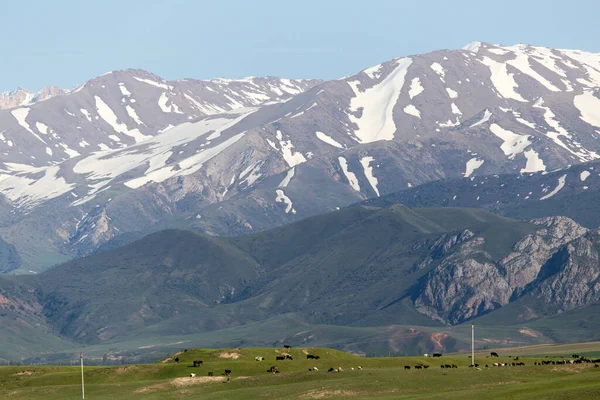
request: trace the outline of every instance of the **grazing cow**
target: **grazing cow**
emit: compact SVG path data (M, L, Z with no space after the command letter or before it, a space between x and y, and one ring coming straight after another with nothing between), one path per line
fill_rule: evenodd
M272 366L271 368L267 370L267 372L272 373L276 373L277 370L278 372L278 370L277 366Z
M422 369L422 366L416 365L418 366L413 367L416 369Z
M356 367L359 369L357 370L362 370L362 367L360 366Z
M293 360L292 356L288 354L284 354L284 360Z
M306 357L308 359L319 359L319 357L311 354L307 354Z
M195 360L194 362L193 360L193 367L199 367L202 363L203 365L203 361L199 360Z
M428 365L424 365L423 368L426 369L430 367Z
M211 370L209 373L208 371L208 376L212 377L214 374Z
M315 371L319 371L317 367L313 367L314 372Z
M433 355L431 356L436 357L442 357L442 354L440 353L433 353Z
M232 372L232 370L226 369L225 368L224 375L229 376Z
M439 366L443 369L445 368L445 365L443 365Z
M330 367L328 371L328 372L332 372L337 371L332 367Z
M496 367L500 366L500 364L496 362L497 363L493 363L493 366L497 366Z
M337 372L343 372L343 369L340 367L338 367Z
M284 345L284 348L286 349L290 349L293 347L289 345Z
M485 367L488 368L490 367L486 364Z
M498 353L496 352L491 352L490 355L492 357L499 357Z
M285 360L286 359L285 356L276 356L276 360L279 361Z
M255 361L263 361L264 359L264 357L257 356L256 358L255 356Z
M180 359L177 357L173 359L175 360L174 361L177 363L179 363Z
M429 355L430 354L426 353L425 352L424 357L428 357Z
M455 364L452 364L451 366L446 365L446 368L450 368L448 367L453 368L457 368L459 367Z
M404 366L404 369L409 370L412 368L409 366Z
M516 361L520 360L519 359L519 357L517 356L513 359Z
M194 377L197 375L194 373L190 373L190 377Z
M600 365L596 364L595 363L594 368L598 368L599 366Z

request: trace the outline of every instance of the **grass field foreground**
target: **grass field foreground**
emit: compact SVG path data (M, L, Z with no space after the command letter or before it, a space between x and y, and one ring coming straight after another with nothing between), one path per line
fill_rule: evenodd
M481 352L476 359L480 369L469 368L470 358L467 354L445 355L439 358L415 357L364 358L331 349L276 349L268 348L224 349L191 349L155 364L127 365L116 367L85 367L86 399L250 399L261 398L284 399L486 399L494 398L515 399L580 399L600 397L600 369L591 364L557 365L535 366L536 362L570 359L572 348L584 355L583 345L559 346L560 352L547 347L550 357L543 354L528 357L524 348L518 349L520 362L525 362L525 366L493 367L493 362L513 364L512 349L504 349L498 358L485 357ZM21 366L0 368L0 399L81 399L81 377L79 367ZM275 361L276 357L286 353L294 360ZM276 374L266 372L272 366L277 366L280 372ZM319 355L319 360L305 358L307 354ZM201 367L192 367L195 360L203 360ZM329 368L341 368L344 372L328 372ZM439 368L443 365L455 364L458 368ZM232 371L229 377L223 375L226 368ZM430 366L426 369L415 369L414 366ZM265 361L255 361L255 357L264 357ZM308 371L316 366L319 371Z

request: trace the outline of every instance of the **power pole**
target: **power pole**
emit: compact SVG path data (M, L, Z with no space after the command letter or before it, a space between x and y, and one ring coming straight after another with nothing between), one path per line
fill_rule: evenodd
M474 324L472 324L472 330L471 351L472 349L471 356L471 364L474 365L475 365L474 347Z
M80 358L81 370L82 388L82 398L83 400L85 399L84 382L84 371L83 366L84 368L83 359L83 354L84 353L80 352Z

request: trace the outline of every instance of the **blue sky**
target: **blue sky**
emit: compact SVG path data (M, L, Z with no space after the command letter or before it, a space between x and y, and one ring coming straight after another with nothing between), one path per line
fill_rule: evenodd
M141 67L167 79L259 76L272 75L285 77L334 79L395 57L447 48L459 48L473 40L504 44L527 43L559 48L575 48L600 53L600 25L597 21L600 10L600 0L545 1L531 0L476 1L472 0L378 0L374 1L336 0L218 0L118 0L89 1L85 0L38 0L20 1L0 0L0 25L5 33L0 45L0 91L10 90L18 85L36 91L46 84L69 88L110 70Z

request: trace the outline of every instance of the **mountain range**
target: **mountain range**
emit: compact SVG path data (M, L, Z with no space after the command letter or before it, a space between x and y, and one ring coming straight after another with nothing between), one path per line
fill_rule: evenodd
M295 345L338 342L336 346L361 352L373 349L401 348L410 353L468 348L460 329L467 323L489 325L485 318L509 309L518 310L496 335L521 343L553 341L564 332L559 322L549 328L537 328L535 324L595 306L600 299L599 231L585 228L563 216L524 221L512 220L482 210L462 208L409 208L399 204L383 207L356 205L270 230L241 237L222 238L184 230L163 230L129 244L52 268L38 275L5 276L0 279L0 318L5 342L0 354L42 355L18 342L31 335L49 347L104 346L114 348L125 343L139 355L160 347L157 343L190 341L190 335L217 334L222 344L235 345L240 335L224 340L221 332L246 326L245 343L276 345L282 340ZM274 335L261 336L274 319L288 322L273 325ZM579 329L579 334L594 336L595 325ZM147 348L138 344L140 340L153 340L155 344ZM330 327L327 335L320 333L323 327Z
M258 78L168 81L143 70L111 71L69 91L50 87L34 94L20 89L0 96L0 275L0 336L7 339L0 349L0 358L47 357L82 346L135 348L140 354L161 345L199 340L218 345L277 345L282 341L334 346L362 353L392 348L407 353L454 350L468 346L467 324L488 325L487 341L511 339L516 343L542 343L596 335L592 316L600 299L599 241L600 213L596 212L600 188L600 55L576 50L561 50L525 45L506 46L474 42L463 48L394 59L337 80ZM576 320L577 330L563 328Z
M459 50L446 50L391 60L340 80L328 81L267 78L167 81L141 70L115 71L99 77L68 93L29 105L0 111L0 237L20 257L2 269L38 272L54 264L94 252L107 243L140 236L165 228L189 228L216 235L238 235L267 229L361 201L441 179L515 173L542 173L597 159L600 153L597 87L600 82L600 55L523 45L503 46L475 42Z

